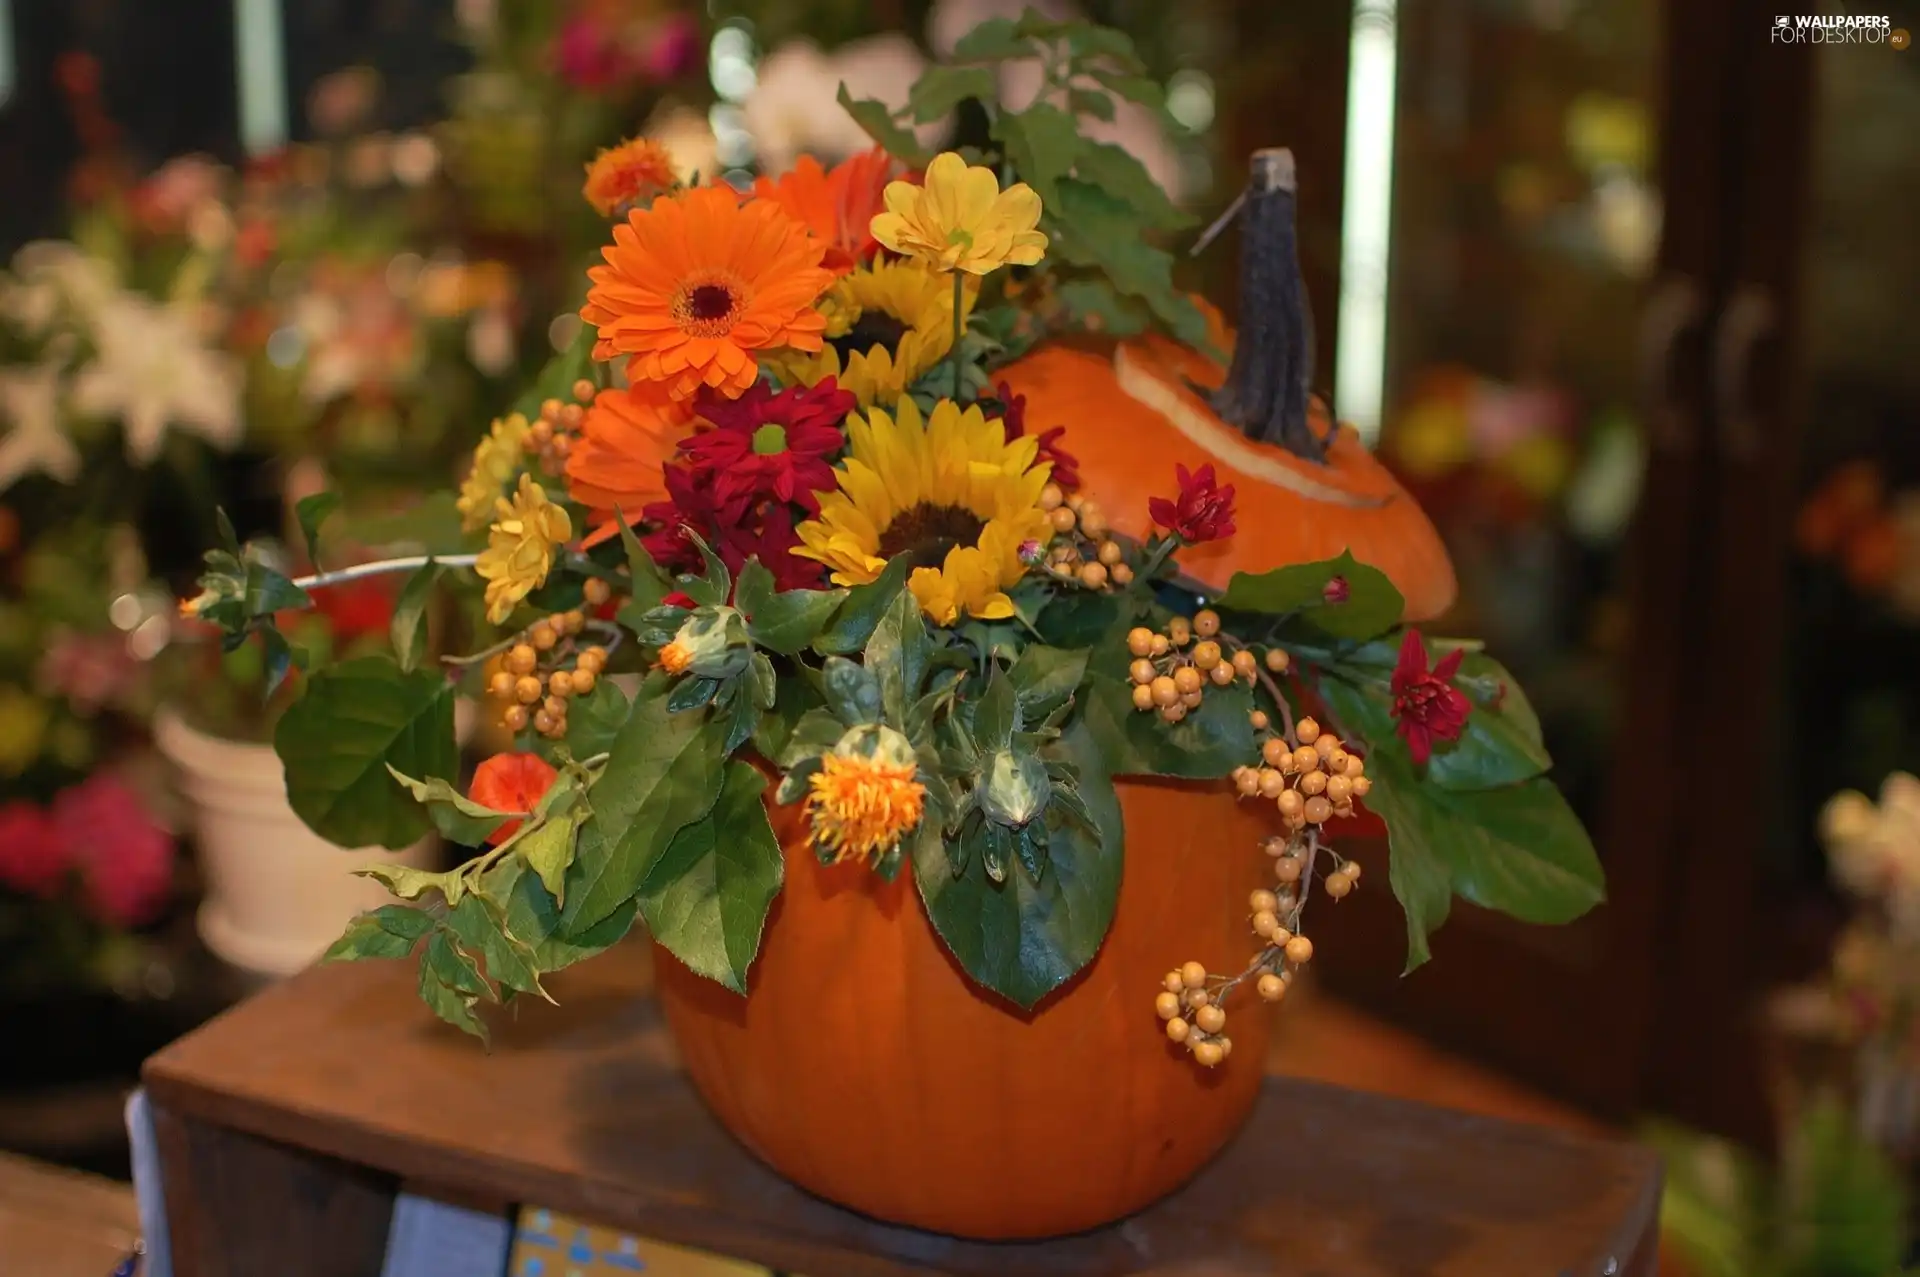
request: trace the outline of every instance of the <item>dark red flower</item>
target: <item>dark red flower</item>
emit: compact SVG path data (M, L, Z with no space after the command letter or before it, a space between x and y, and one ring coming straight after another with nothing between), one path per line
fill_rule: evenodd
M713 547L730 572L737 573L749 558L758 557L774 576L777 590L818 587L825 565L791 553L799 543L793 506L777 500L765 500L736 513L722 509L713 496L712 473L683 465L667 465L663 473L670 500L647 505L642 517L659 526L641 539L659 567L673 573L703 573L705 563L696 543L687 534L690 530Z
M1350 584L1344 576L1336 576L1329 579L1323 588L1323 602L1329 605L1337 605L1346 603L1350 597Z
M1059 442L1064 436L1067 427L1056 426L1038 435L1036 461L1051 463L1051 481L1065 491L1075 491L1082 485L1077 470L1077 459L1063 448ZM1025 435L1026 396L1013 393L1008 383L1000 382L998 388L998 408L988 401L985 414L991 419L996 416L1002 421L1006 441L1011 442Z
M1179 495L1177 503L1163 498L1152 498L1149 503L1149 513L1154 523L1167 529L1187 544L1197 544L1231 536L1234 532L1234 486L1218 486L1213 466L1208 464L1191 473L1182 464L1175 464Z
M673 591L664 595L661 601L663 606L677 607L689 610L695 609L699 605L693 597L681 591Z
M856 404L855 397L829 378L812 387L797 386L776 394L762 381L731 402L706 391L696 410L712 426L683 439L679 449L693 466L711 471L715 502L728 513L742 512L759 497L799 504L810 514L818 512L818 491L831 491L836 483L829 459L846 445L841 423Z
M1429 761L1434 739L1452 741L1460 738L1472 704L1451 682L1462 661L1465 649L1455 648L1430 670L1426 646L1418 629L1407 629L1396 668L1390 680L1394 701L1391 712L1397 720L1397 733L1405 739L1416 765Z

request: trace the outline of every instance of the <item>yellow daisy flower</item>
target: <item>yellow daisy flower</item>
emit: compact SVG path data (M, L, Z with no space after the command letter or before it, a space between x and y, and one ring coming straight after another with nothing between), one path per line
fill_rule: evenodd
M1002 191L992 169L969 165L955 152L945 152L930 163L921 186L903 180L890 183L883 192L887 211L874 216L870 230L878 241L893 252L918 259L939 270L983 275L1006 265L1034 265L1043 258L1049 239L1036 228L1043 207L1037 194L1023 182Z
M1006 591L1027 571L1019 549L1028 540L1046 543L1053 531L1039 500L1052 466L1035 462L1038 442L1030 436L1008 442L1001 421L986 418L976 404L965 408L943 399L926 418L911 398L900 400L895 417L878 408L848 417L848 451L837 472L838 491L822 494L819 516L796 529L803 544L793 552L825 563L839 585L857 585L875 580L890 558L907 553L916 566L907 583L931 621L952 626L964 615L990 619L1010 617L1015 609Z
M809 845L828 863L854 857L871 863L880 860L920 823L925 807L926 788L917 778L917 762L911 745L901 733L880 724L853 728L821 761L820 769L809 778L805 809L809 826Z
M485 597L489 622L504 624L516 606L544 582L552 567L554 549L572 537L571 521L565 509L550 502L544 490L528 475L522 474L513 500L502 497L496 501L496 517L489 531L488 548L479 555L474 569L487 582Z
M489 432L475 448L471 468L462 483L457 503L464 531L472 532L486 526L497 502L505 493L507 485L522 466L525 441L531 427L523 414L516 413L494 421Z
M896 404L910 386L950 353L954 323L952 288L944 277L915 261L877 261L840 279L819 307L828 319L827 342L818 353L787 351L765 361L786 382L814 385L831 375L841 388L854 394L860 407ZM979 290L976 283L962 291L962 322L970 315Z

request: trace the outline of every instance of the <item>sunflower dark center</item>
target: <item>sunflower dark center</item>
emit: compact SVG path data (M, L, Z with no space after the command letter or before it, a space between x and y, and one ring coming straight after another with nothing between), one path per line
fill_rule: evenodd
M895 516L880 537L879 554L887 560L904 553L915 567L940 567L951 548L975 544L984 528L984 521L967 508L923 501Z
M688 311L693 318L701 320L712 320L726 317L734 307L735 299L731 289L719 284L703 284L693 288L688 295Z
M866 310L844 336L831 339L830 343L840 355L843 361L854 352L865 353L877 345L893 352L907 331L906 325L893 316L877 310Z

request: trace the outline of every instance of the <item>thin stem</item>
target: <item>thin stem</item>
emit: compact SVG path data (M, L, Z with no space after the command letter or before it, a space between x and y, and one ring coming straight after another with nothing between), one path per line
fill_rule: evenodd
M520 634L514 634L482 649L466 655L444 655L440 658L443 663L450 666L465 668L484 661L509 649L520 641Z
M413 571L432 563L451 568L470 568L477 562L478 554L457 555L420 555L381 560L295 578L291 584L304 590L324 588L376 576Z
M953 399L958 404L962 391L962 342L964 323L963 309L964 299L964 273L956 269L953 273L953 297L952 302L953 324L952 347L953 373Z

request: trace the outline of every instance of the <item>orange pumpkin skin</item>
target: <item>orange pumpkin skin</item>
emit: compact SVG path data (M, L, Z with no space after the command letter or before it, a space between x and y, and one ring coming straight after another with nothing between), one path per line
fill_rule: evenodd
M1269 876L1257 840L1273 830L1264 804L1241 805L1221 786L1127 779L1117 784L1126 830L1125 871L1113 926L1099 955L1068 985L1027 1014L973 985L940 942L918 899L910 865L889 885L857 865L822 866L804 844L797 809L775 808L772 819L786 849L786 883L769 919L745 999L696 975L656 945L657 989L688 1073L718 1118L752 1151L795 1184L869 1216L949 1235L994 1239L1045 1237L1096 1227L1145 1207L1192 1177L1238 1130L1260 1090L1268 1027L1266 1006L1246 993L1231 1001L1227 1031L1234 1049L1221 1067L1204 1071L1166 1038L1151 1006L1167 970L1195 958L1217 973L1239 971L1257 947L1243 902Z
M1213 389L1225 375L1213 360L1161 337L1121 343L1111 354L1058 345L1044 347L999 372L1014 393L1026 396L1026 421L1034 432L1064 424L1067 448L1077 458L1083 493L1098 503L1114 530L1143 540L1151 529L1148 500L1178 495L1173 465L1214 465L1219 484L1235 486L1235 535L1186 549L1177 560L1187 574L1222 589L1233 574L1332 558L1344 551L1385 573L1405 597L1407 622L1431 621L1452 606L1457 588L1450 557L1429 519L1389 471L1367 450L1350 427L1340 426L1329 443L1326 465L1300 459L1279 446L1253 440L1222 422L1186 382Z

